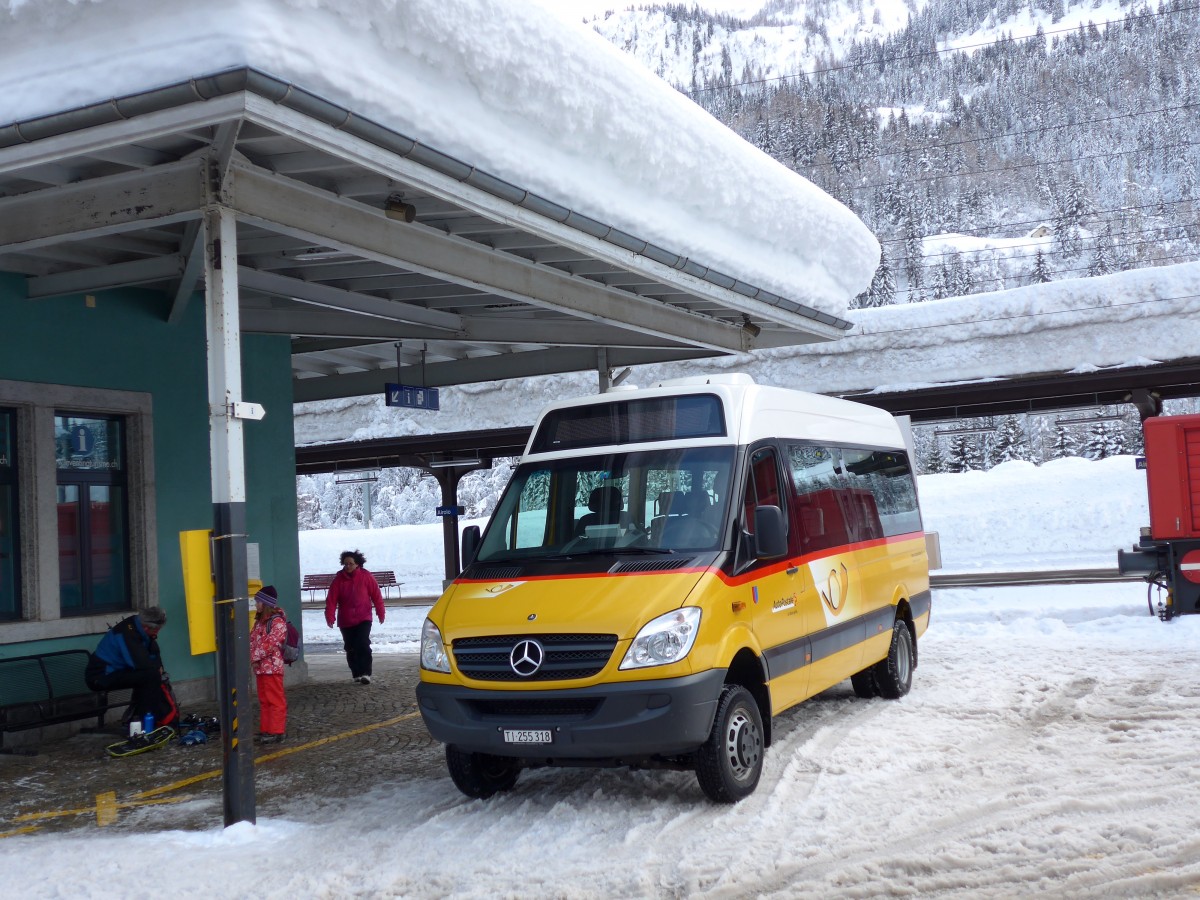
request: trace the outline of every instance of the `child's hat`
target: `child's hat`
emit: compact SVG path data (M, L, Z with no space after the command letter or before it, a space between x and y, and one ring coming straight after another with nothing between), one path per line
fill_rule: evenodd
M275 587L272 585L267 585L257 592L254 599L258 602L260 602L267 606L275 608L280 608Z

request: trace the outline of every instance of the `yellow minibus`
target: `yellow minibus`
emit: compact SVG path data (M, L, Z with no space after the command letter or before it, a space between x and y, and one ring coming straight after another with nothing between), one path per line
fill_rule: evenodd
M455 786L472 798L512 789L522 768L549 766L616 766L694 770L702 792L715 802L736 802L756 789L772 737L772 717L848 678L859 697L899 698L908 692L930 613L929 568L910 451L897 421L880 409L829 397L757 384L743 373L674 380L553 404L539 416L524 454L482 535L475 526L463 531L463 570L430 611L421 635L418 705L431 735L445 744L448 769Z

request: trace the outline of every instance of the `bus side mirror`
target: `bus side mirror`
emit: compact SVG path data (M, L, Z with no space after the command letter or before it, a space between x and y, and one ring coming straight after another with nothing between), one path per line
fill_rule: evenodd
M461 569L466 569L473 561L478 551L481 540L481 532L478 524L464 527L461 538L461 554L462 564Z
M781 508L777 506L758 506L754 513L754 555L760 559L770 559L784 556L787 552L787 538L786 529Z

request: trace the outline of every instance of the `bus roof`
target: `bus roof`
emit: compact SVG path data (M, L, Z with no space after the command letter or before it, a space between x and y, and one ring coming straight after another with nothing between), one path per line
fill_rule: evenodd
M902 433L895 419L885 411L862 404L797 390L756 384L751 376L741 373L723 374L674 379L658 382L646 388L619 387L602 394L552 403L541 413L526 449L526 455L546 456L545 452L534 453L543 424L561 410L647 399L708 395L717 397L723 407L727 433L721 437L681 437L677 439L636 443L640 449L656 446L747 444L767 438L787 438L824 443L899 449L905 446ZM629 449L634 443L589 446L553 451L553 455L593 453L601 449Z

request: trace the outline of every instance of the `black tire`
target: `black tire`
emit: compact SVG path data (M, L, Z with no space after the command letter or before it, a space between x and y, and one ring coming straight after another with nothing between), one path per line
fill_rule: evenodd
M722 803L735 803L754 791L761 777L765 748L764 731L758 706L750 692L739 685L731 684L724 687L720 696L711 733L696 755L695 770L700 787L711 801Z
M521 767L517 759L463 751L453 745L446 745L446 757L449 774L456 787L466 796L476 799L486 799L499 792L508 791L516 784Z
M874 676L875 666L871 666L851 676L852 687L856 696L863 699L870 699L879 696L880 692Z
M916 658L915 641L905 621L899 618L893 625L892 638L887 657L873 667L872 673L880 695L887 699L899 699L910 691Z

